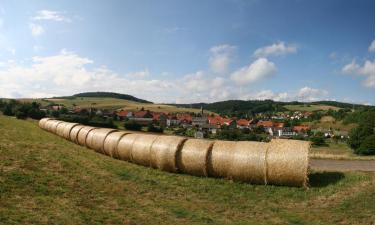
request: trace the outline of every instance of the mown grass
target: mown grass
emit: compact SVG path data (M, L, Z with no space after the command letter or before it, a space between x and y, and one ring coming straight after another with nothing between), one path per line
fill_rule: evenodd
M355 154L353 150L348 147L347 143L343 142L340 141L336 143L336 142L330 140L326 140L327 144L327 146L316 147L312 147L311 151L310 152L310 157L314 158L329 159L338 159L359 160L374 160L375 156L363 156Z
M310 178L311 184L310 189L274 186L253 185L220 179L195 177L187 175L167 173L112 159L71 143L56 136L39 129L35 121L23 121L12 118L0 116L0 224L7 224L338 224L371 224L375 219L374 211L375 193L375 175L371 173L313 173Z
M340 108L338 107L326 105L318 104L300 104L298 105L285 105L284 107L291 111L304 111L311 112L321 110L325 111L330 109L335 110L339 110Z
M68 108L72 108L73 106L77 106L83 108L89 108L112 109L110 110L121 109L135 111L141 110L143 108L147 110L158 112L193 112L197 113L200 112L200 109L186 108L163 104L143 103L136 102L122 99L110 98L102 97L104 98L94 97L77 97L73 99L60 99L54 98L42 100L43 99L22 99L22 101L29 102L35 101L45 106L51 103L62 104Z

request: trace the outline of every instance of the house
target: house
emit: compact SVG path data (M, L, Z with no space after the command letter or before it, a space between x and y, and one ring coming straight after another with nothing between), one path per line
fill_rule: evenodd
M269 133L272 137L274 134L273 128L274 124L272 121L265 121L261 120L257 122L257 126L259 127L263 127L265 132Z
M237 127L238 128L240 129L249 128L250 122L249 120L244 119L240 119L236 121Z
M291 137L296 135L296 131L295 133L291 127L283 127L281 128L280 128L276 130L278 132L274 133L279 137Z
M136 122L134 123L140 124L145 126L153 123L154 122L153 115L148 110L146 111L143 110L143 111L134 112L130 117L128 113L128 120L131 121Z
M176 116L177 120L179 120L181 124L191 124L192 122L192 116L189 114L177 114Z
M116 113L116 114L119 120L121 120L121 121L127 118L128 118L128 116L129 112L124 110L122 110Z
M299 125L297 126L293 126L293 131L297 133L304 133L309 130L310 130L310 127L307 125Z
M177 118L176 116L169 116L166 121L166 124L168 127L173 126L177 126L181 123L180 122Z
M192 124L193 126L202 127L204 125L208 124L208 118L206 117L193 117L192 120Z
M221 124L221 126L225 126L224 125L231 129L236 128L237 126L236 120L227 118L223 118Z

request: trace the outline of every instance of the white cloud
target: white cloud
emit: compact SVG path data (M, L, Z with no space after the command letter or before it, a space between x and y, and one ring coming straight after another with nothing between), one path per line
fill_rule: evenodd
M256 60L253 63L248 66L239 69L231 74L231 79L240 85L244 85L248 83L250 83L269 77L273 76L277 71L277 69L274 63L269 61L265 58L260 58Z
M36 16L35 16L31 19L36 20L50 20L60 22L71 22L71 19L64 16L62 12L47 10L41 10L37 12Z
M29 27L31 31L31 34L35 37L42 35L45 31L43 27L40 25L32 23L31 24L30 22Z
M328 95L328 91L319 89L315 89L307 86L302 88L298 91L296 98L300 101L316 101Z
M254 56L257 57L258 57L277 56L289 54L298 52L297 51L297 46L295 45L290 45L286 44L283 42L278 42L271 45L260 48L259 48L254 52Z
M210 49L210 53L211 55L209 61L211 70L215 72L216 73L223 73L227 71L228 67L232 60L232 58L236 50L235 46L228 45L226 44L224 45L215 46Z
M134 72L127 73L129 74L126 75L130 78L145 78L150 76L150 73L148 69L143 70Z
M93 61L87 58L81 57L74 53L63 50L58 55L46 57L33 57L31 65L27 66L14 63L9 63L4 67L0 68L0 97L28 97L44 95L47 96L54 96L69 95L76 93L87 91L112 91L132 94L152 100L158 100L158 96L154 94L164 92L170 96L174 96L168 90L174 90L174 84L168 81L139 79L137 80L129 80L104 67L95 67Z
M368 49L369 52L375 52L375 40L373 40Z
M375 60L366 60L362 67L353 60L352 62L346 65L342 68L342 72L346 74L351 74L358 75L366 77L366 78L363 82L363 86L370 88L375 88Z

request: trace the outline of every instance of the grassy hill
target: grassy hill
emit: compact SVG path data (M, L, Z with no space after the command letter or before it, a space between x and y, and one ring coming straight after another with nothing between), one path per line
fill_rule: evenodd
M305 104L301 103L302 104L294 105L285 105L284 107L289 110L292 111L305 111L310 112L322 110L322 111L326 111L330 109L335 110L339 110L340 108L336 106L333 106L321 104L312 104L314 105L309 104Z
M355 172L351 173L323 173L313 172L310 178L312 187L308 189L260 185L232 182L223 179L203 178L186 175L168 173L113 159L76 145L38 128L36 121L26 121L0 116L0 220L2 224L371 224L375 219L375 174Z
M122 99L105 97L69 97L65 98L57 98L35 99L22 99L22 101L29 102L35 101L41 103L43 107L52 103L57 104L61 104L69 108L73 107L74 105L83 108L87 108L91 107L94 108L109 109L113 110L118 109L131 110L135 111L144 108L144 109L159 112L200 112L200 109L182 107L178 107L170 105L162 104L147 103L137 102Z

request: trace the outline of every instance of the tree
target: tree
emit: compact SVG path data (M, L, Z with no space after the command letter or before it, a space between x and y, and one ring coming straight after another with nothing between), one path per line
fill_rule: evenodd
M349 134L349 138L348 143L351 148L355 150L357 150L360 146L361 144L366 138L374 133L374 128L369 125L360 125L360 126L351 130Z
M375 134L373 134L371 135L366 137L361 144L359 148L355 150L356 155L357 154L364 155L375 155Z
M326 145L324 134L320 132L317 132L315 135L310 138L310 142L311 141L313 146L322 146Z

